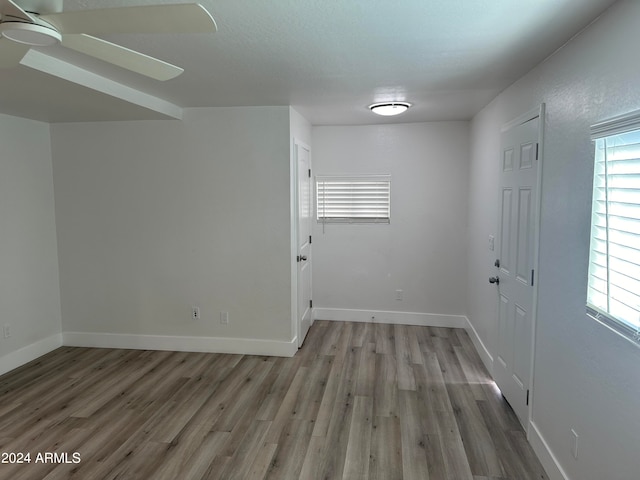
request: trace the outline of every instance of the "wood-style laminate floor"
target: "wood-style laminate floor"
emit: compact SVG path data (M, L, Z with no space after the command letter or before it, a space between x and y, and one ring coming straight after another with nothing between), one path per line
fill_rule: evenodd
M31 464L0 463L0 479L23 480L88 479L151 479L155 480L220 479L311 479L530 480L547 478L513 413L492 382L464 330L426 327L315 321L303 348L292 358L195 353L99 349L63 347L0 378L0 452L30 453Z

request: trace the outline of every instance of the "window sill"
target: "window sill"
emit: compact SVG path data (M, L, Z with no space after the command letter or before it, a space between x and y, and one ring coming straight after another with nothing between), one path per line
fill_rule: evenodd
M621 323L621 322L610 317L604 313L589 306L586 309L587 316L604 326L616 334L625 339L640 349L640 331Z

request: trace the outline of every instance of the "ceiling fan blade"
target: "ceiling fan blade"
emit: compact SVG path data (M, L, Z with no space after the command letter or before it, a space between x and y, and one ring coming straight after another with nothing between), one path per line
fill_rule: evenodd
M20 44L6 39L0 38L0 68L11 68L16 67L27 52L30 47L26 45Z
M79 33L98 34L123 33L198 33L215 32L217 28L214 20L210 13L202 6L196 3L191 4L155 5L111 8L92 10L81 10L43 15L39 17L50 23L62 33L75 34Z
M33 16L28 13L15 3L11 0L0 0L0 19L3 21L12 21L21 20L26 22L31 23L37 22L37 17Z
M155 58L113 43L91 36L83 34L69 34L62 37L62 45L69 48L118 66L135 72L157 80L163 81L171 79L181 74L184 70L181 68Z

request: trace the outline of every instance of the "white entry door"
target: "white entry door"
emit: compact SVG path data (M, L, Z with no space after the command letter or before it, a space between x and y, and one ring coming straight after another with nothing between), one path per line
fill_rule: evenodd
M540 114L521 123L517 123L502 134L500 167L501 177L500 199L501 203L501 214L498 241L498 258L496 262L499 274L490 280L498 286L498 315L499 323L496 361L494 365L495 381L527 432L529 421L529 408L532 368L534 293L535 272L534 267L537 238L537 202L539 134Z
M297 220L298 224L297 247L297 270L298 342L298 346L302 345L312 322L311 277L311 243L312 209L312 184L309 148L296 142L295 144L297 164Z

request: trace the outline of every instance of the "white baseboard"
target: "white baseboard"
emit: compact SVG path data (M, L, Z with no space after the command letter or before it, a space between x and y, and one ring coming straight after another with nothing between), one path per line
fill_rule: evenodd
M287 341L237 338L211 337L162 336L154 335L118 334L84 332L64 332L63 337L63 345L68 346L154 350L219 353L291 357L297 352L297 338Z
M15 351L0 357L0 375L4 374L10 371L34 360L62 346L62 334L55 334L19 349Z
M466 323L465 328L481 359L483 363L491 375L493 375L493 357L482 341L473 325L468 318L464 317L466 318Z
M314 307L314 318L320 320L343 321L394 324L443 327L456 328L462 328L466 327L467 321L465 316L407 312L382 311L326 308L318 308Z
M564 471L542 435L533 421L531 421L529 431L529 442L545 470L550 480L570 480L569 476Z

